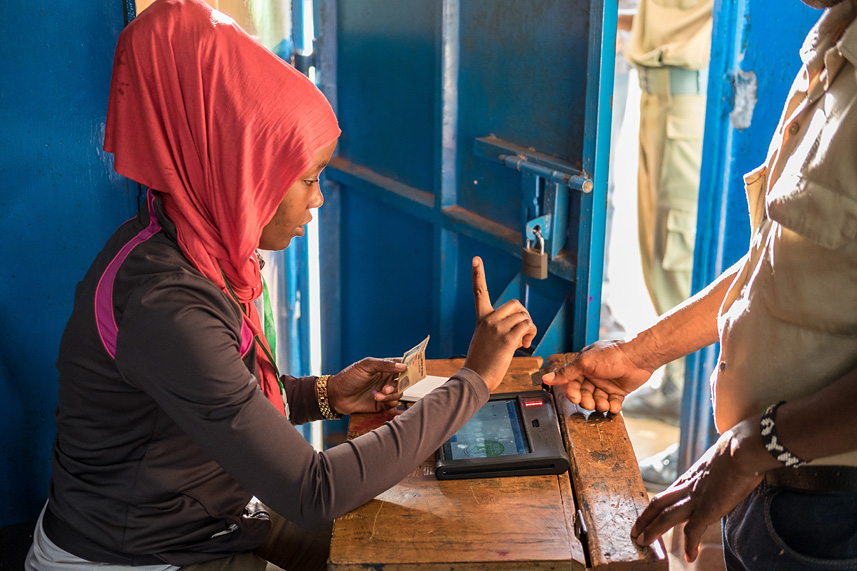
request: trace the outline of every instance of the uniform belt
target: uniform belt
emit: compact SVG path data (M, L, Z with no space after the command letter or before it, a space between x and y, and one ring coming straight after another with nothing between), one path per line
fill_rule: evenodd
M674 67L637 67L639 80L642 91L653 94L676 95L689 95L705 93L707 88L708 70L693 70Z
M845 493L857 493L857 467L847 466L832 466L820 465L818 466L804 466L797 468L779 468L766 473L765 480L769 485L810 492Z

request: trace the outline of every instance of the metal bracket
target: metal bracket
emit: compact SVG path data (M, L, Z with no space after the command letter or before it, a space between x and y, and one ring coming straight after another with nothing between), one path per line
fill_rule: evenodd
M525 232L525 240L530 241L536 241L535 227L539 226L542 237L550 235L551 218L551 214L546 214L531 220L526 223Z
M540 226L546 245L545 249L550 259L556 258L565 245L566 240L569 199L569 189L576 190L585 194L591 193L594 187L592 179L585 173L576 168L569 162L489 136L475 139L475 155L494 161L521 172L522 182L522 224L524 228L522 239L522 247L526 247L527 240L532 241L535 237L533 230L536 225Z

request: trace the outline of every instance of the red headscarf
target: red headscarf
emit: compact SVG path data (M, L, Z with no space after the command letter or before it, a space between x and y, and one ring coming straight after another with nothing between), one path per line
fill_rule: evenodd
M162 193L167 215L175 223L182 252L197 269L225 291L222 270L250 318L250 328L264 340L258 315L252 302L263 291L256 252L264 225L271 219L289 187L311 166L313 154L333 142L341 133L330 104L310 80L252 39L231 19L199 0L157 0L121 33L116 50L108 108L104 149L114 154L116 172ZM257 351L264 390L269 399L283 409L275 374L261 351Z

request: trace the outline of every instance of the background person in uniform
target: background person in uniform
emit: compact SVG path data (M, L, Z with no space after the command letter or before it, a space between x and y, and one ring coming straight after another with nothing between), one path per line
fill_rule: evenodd
M696 559L702 531L722 518L725 559L730 571L857 569L857 390L857 83L857 0L803 0L812 7L831 6L808 35L800 54L803 66L793 83L764 165L745 176L752 232L747 254L708 287L660 318L656 324L628 341L600 341L584 349L573 362L543 380L550 384L567 383L566 396L585 407L620 412L625 396L642 385L663 364L719 341L721 350L711 381L715 422L721 436L715 444L669 488L655 496L631 530L640 545L648 545L673 526L683 523L687 558Z

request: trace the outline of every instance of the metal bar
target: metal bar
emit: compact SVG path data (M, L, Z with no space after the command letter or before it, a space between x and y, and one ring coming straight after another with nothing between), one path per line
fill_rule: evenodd
M317 64L318 82L320 88L327 98L334 112L338 114L337 59L338 42L337 29L337 7L336 0L317 0L316 8L320 24L316 31L314 51L318 51L316 60ZM302 0L293 0L294 3Z
M329 169L325 169L322 182L325 196L325 206L319 210L319 250L325 253L320 258L320 276L339 276L341 265L340 233L341 223L341 187L335 179L329 175ZM320 25L316 32L319 67L318 72L319 87L327 98L335 113L338 109L337 84L337 15L336 0L319 0L314 6L318 10ZM338 371L343 368L342 350L341 279L325 279L320 282L321 316L322 331L333 332L327 335L322 335L322 349L321 362L322 370ZM302 0L293 0L295 4Z
M522 215L521 228L527 228L528 223L541 215L538 198L541 184L541 179L533 174L524 172L521 176L522 184L522 206L521 211ZM522 236L522 241L521 246L526 247L527 236Z
M457 233L437 225L435 225L435 240L438 245L437 251L438 259L436 267L436 299L433 309L433 323L432 340L437 339L437 343L433 343L431 352L439 358L445 358L453 355L453 334L455 330L456 315L455 306L455 294L458 290L458 283L457 262L459 258L459 238Z
M310 354L311 338L311 325L309 317L310 313L309 305L311 296L309 287L310 275L308 249L308 239L294 241L292 246L295 250L297 264L299 269L294 276L286 275L285 279L296 282L295 286L300 293L300 298L295 298L296 306L299 310L297 322L298 370L288 373L297 376L305 376L311 374L311 358Z
M456 315L455 307L457 287L457 267L459 256L458 235L443 227L440 212L443 207L456 205L458 196L457 146L458 136L458 91L460 26L459 0L444 0L442 8L441 49L441 71L442 77L439 100L441 121L439 140L440 151L437 170L440 174L438 191L440 199L432 202L437 213L434 224L433 279L432 330L433 346L430 351L439 357L450 357L453 353L453 349ZM409 193L420 197L419 191Z
M528 161L526 157L519 155L507 155L503 154L498 157L500 161L509 167L524 173L529 173L556 184L562 184L571 188L584 192L591 192L592 188L592 181L586 177L567 173L547 167Z
M441 114L442 118L441 135L441 193L440 208L457 204L457 191L458 187L457 174L458 108L458 92L460 45L459 0L443 0L442 58L441 62L442 72Z
M499 155L516 155L524 157L530 162L559 171L577 175L582 173L580 167L565 160L508 142L493 136L477 137L474 142L474 155L487 159L502 162Z
M591 2L590 32L585 124L584 132L590 134L584 141L583 166L583 176L593 176L593 194L581 195L581 224L586 225L581 231L581 238L587 238L578 244L578 266L584 269L578 273L578 277L574 324L575 350L597 340L599 331L606 217L606 204L612 112L611 106L615 61L615 41L618 5L614 2Z
M303 0L291 0L291 17L292 21L291 32L291 40L294 51L303 51L304 47L304 32L303 21L304 17ZM305 73L305 69L300 71Z
M601 282L593 285L590 280L593 273L591 266L592 223L593 205L592 194L579 194L580 208L578 220L578 255L575 280L576 284L574 304L574 326L570 337L572 341L572 350L576 351L597 339L599 320L596 320L594 324L589 320L592 300L592 290L596 288L600 294ZM600 304L595 307L596 318L600 313ZM590 339L593 335L591 328L595 326L594 339Z
M278 352L285 357L286 361L280 368L289 374L295 376L302 376L301 353L300 319L297 305L299 287L297 277L300 272L298 261L298 255L297 248L287 248L283 253L283 266L280 270L282 287L285 299L281 303L285 304L286 321L287 325L285 329L287 336L282 341L278 338Z
M458 206L454 206L444 209L443 214L444 222L450 228L483 242L520 257L521 253L521 233L517 232L477 214Z
M576 190L584 192L592 192L592 181L578 168L567 161L510 143L492 136L475 138L474 151L476 156L503 163L510 168L529 173L554 182L561 182Z
M426 220L432 220L435 203L435 194L415 188L379 174L367 168L357 165L341 157L334 157L324 171L328 176L345 184L363 190L374 190L379 197L397 207L413 215ZM377 190L384 190L379 194Z
M567 186L559 183L555 183L546 187L544 202L545 213L551 217L551 223L545 234L546 245L545 250L551 260L557 257L566 244L568 227L569 191Z
M325 206L318 211L319 221L319 251L324 252L319 261L321 276L339 276L341 272L341 250L340 246L341 210L341 186L335 181L329 180L324 183ZM342 330L341 299L341 279L322 279L320 285L320 311L322 331L335 332L332 334L322 335L321 366L323 371L340 371L345 365L342 361L342 338L340 334Z

